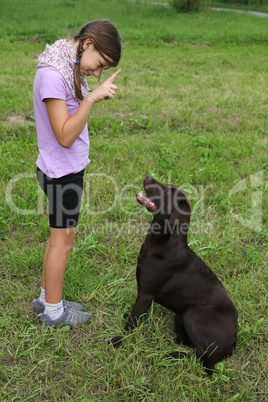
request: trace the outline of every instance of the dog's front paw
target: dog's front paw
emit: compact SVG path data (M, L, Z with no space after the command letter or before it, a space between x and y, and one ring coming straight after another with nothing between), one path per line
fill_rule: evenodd
M115 337L114 337L109 340L108 343L113 345L114 348L118 348L121 345L122 341L123 338L119 336Z

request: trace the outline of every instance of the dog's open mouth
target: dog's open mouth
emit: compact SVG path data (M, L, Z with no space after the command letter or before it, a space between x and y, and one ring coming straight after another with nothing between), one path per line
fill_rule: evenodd
M147 196L141 191L136 195L138 202L139 202L144 206L145 206L149 209L153 211L157 211L158 208L154 202Z

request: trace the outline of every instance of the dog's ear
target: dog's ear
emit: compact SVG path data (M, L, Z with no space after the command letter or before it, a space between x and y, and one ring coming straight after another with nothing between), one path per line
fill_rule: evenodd
M178 200L176 207L172 212L170 216L169 221L171 225L178 224L180 225L185 224L190 224L191 207L191 203L189 199L185 193L181 191Z

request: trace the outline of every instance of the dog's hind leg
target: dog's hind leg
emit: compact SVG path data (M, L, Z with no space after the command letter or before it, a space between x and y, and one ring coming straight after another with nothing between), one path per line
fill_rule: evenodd
M212 375L215 364L232 354L235 345L237 328L236 321L236 315L230 310L220 312L215 308L211 306L205 306L199 305L197 306L193 306L187 310L183 317L184 321L185 329L196 350L196 357L202 361L208 375Z
M221 348L215 349L214 347L214 351L212 346L211 350L212 349L210 352L209 350L204 354L200 356L198 356L199 354L197 350L197 357L199 357L202 362L206 372L209 376L213 374L215 365L219 362L233 353L234 347L230 346L232 347L225 348Z
M183 315L179 314L175 314L175 329L177 337L175 341L176 344L181 345L190 346L193 344L192 343L185 330L183 320ZM177 359L181 359L189 356L189 354L185 352L177 351L169 354L169 357Z
M176 314L175 317L175 329L177 337L176 341L174 341L178 344L182 344L186 346L191 346L192 344L192 343L184 327L183 316L182 314Z

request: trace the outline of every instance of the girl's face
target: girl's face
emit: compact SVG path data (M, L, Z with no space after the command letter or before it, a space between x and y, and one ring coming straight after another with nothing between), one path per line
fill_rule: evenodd
M107 62L95 48L94 43L89 39L87 40L86 40L83 46L84 51L83 51L80 62L80 72L81 76L89 76L94 75L92 76L98 77L102 71L107 69L110 67Z

